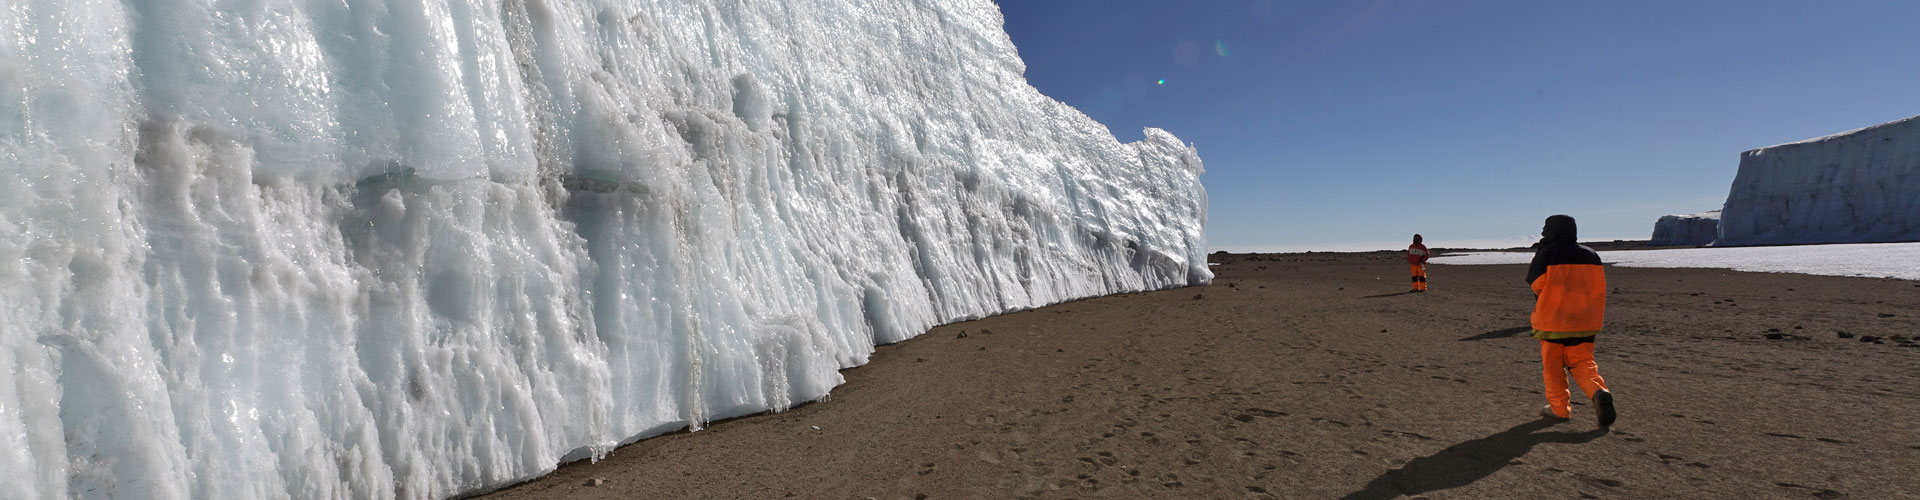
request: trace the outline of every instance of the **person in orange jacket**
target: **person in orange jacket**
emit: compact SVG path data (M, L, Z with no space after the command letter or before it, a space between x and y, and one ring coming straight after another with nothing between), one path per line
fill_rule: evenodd
M1425 292L1427 288L1427 278L1426 263L1430 256L1428 248L1422 244L1423 238L1420 234L1414 234L1413 243L1408 247L1406 259L1410 266L1412 277L1412 288L1409 292Z
M1595 251L1576 242L1577 228L1574 218L1566 215L1555 215L1546 219L1540 243L1533 259L1526 279L1536 296L1536 303L1530 319L1533 337L1539 340L1547 405L1541 414L1550 418L1562 420L1571 418L1569 375L1594 403L1600 428L1610 427L1617 417L1613 395L1600 375L1593 357L1595 337L1603 327L1606 293L1605 275L1601 260Z

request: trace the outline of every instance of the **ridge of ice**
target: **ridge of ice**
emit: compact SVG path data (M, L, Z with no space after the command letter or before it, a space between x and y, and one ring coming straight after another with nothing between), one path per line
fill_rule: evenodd
M1715 210L1699 213L1661 216L1657 221L1648 245L1658 246L1689 245L1704 245L1712 243L1717 237L1721 211Z
M1206 283L1204 167L1195 149L1160 129L1125 145L1087 116L1032 89L992 2L873 2L428 0L423 2L15 0L0 12L0 270L0 491L23 498L440 498L509 484L649 435L822 398L881 343L903 340L944 323L1083 297Z
M1723 209L1716 246L1786 244L1920 241L1920 120L1909 118L1834 135L1748 151L1743 156Z

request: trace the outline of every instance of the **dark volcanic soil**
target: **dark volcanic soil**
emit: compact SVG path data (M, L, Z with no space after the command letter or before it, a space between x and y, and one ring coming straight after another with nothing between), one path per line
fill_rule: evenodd
M1537 343L1524 335L1531 296L1522 280L1525 266L1432 266L1430 294L1407 294L1407 269L1397 253L1228 255L1213 286L1092 299L937 328L915 340L883 348L827 400L782 413L720 422L701 432L667 435L622 448L606 461L565 466L551 476L495 493L492 498L1398 498L1915 498L1920 489L1920 346L1920 282L1687 269L1610 268L1609 325L1598 341L1597 361L1619 400L1621 418L1611 432L1596 430L1589 406L1576 394L1575 420L1555 426L1536 419L1542 400Z

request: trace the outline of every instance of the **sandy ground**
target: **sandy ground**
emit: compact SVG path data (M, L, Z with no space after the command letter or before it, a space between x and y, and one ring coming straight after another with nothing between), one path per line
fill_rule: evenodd
M1597 429L1585 400L1577 395L1574 421L1555 425L1535 417L1542 404L1537 343L1524 333L1531 304L1522 266L1432 266L1430 294L1408 294L1405 263L1395 254L1226 255L1214 285L1086 300L937 328L915 340L884 347L827 400L780 413L719 422L700 432L671 434L624 447L600 463L567 465L548 477L497 492L488 498L1397 498L1917 498L1920 486L1920 347L1899 339L1920 336L1920 282L1686 269L1611 268L1608 328L1598 341L1599 368L1618 396L1621 417L1610 433Z

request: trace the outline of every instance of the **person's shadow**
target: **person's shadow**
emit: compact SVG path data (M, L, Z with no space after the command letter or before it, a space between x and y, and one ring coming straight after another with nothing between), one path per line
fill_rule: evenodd
M1529 452L1533 446L1544 443L1586 443L1606 434L1606 428L1583 432L1535 432L1554 426L1553 420L1541 418L1489 436L1456 444L1429 456L1413 459L1398 469L1390 470L1368 483L1362 490L1346 495L1342 500L1384 500L1404 495L1409 496L1464 486L1488 476Z

